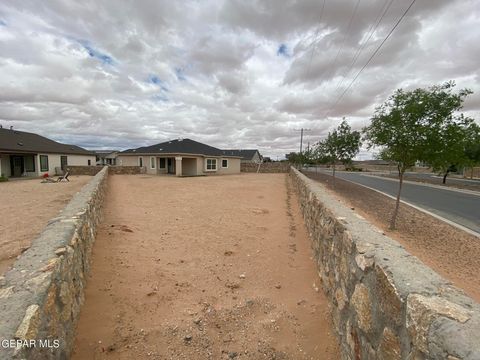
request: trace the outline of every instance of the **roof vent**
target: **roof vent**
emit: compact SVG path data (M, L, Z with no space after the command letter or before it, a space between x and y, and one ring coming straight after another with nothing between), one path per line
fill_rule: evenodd
M17 142L17 145L21 146L25 145L21 142Z
M159 148L159 151L163 151L163 148Z

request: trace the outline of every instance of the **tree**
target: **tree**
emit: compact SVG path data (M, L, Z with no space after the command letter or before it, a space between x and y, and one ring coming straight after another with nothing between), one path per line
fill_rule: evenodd
M470 165L471 160L468 156L468 148L474 144L475 138L478 137L478 127L472 119L461 116L455 121L446 121L443 125L438 128L438 139L435 139L440 143L429 147L425 158L434 171L441 171L443 174L443 184L445 184L447 176L451 172L455 172L459 169Z
M404 175L405 171L414 165L416 161L440 162L437 158L446 157L448 152L448 146L453 146L450 140L444 145L444 141L451 136L457 138L457 125L461 127L465 118L461 115L453 115L461 108L466 97L473 92L467 89L460 90L458 94L453 93L454 82L448 82L441 85L436 85L426 89L419 88L412 91L405 91L399 89L383 104L376 109L369 126L364 129L364 138L370 147L377 146L381 148L380 155L381 159L393 161L398 164L399 184L395 206L390 223L390 228L395 230ZM457 152L455 156L445 162L455 163Z
M341 124L333 132L329 132L328 137L318 143L316 149L316 158L326 161L332 165L333 173L333 183L335 186L335 177L336 163L340 161L344 164L349 164L358 152L361 145L361 134L357 131L352 131L350 126L344 118Z
M467 144L465 148L465 155L467 159L467 166L471 167L472 172L471 173L471 178L473 178L473 169L475 166L480 164L480 126L474 123L470 126L470 130L468 136Z

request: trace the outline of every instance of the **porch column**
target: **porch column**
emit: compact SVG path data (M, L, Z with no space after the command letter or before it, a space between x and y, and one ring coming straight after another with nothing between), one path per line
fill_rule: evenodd
M176 172L176 176L182 176L182 157L175 157L175 162L176 160L175 166Z

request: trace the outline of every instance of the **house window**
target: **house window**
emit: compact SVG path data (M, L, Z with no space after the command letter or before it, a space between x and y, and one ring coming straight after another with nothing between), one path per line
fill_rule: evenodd
M222 159L222 168L228 168L228 159Z
M64 172L66 169L67 164L68 166L68 160L67 156L60 156L61 168Z
M143 167L143 157L139 157L138 159L138 163L140 167Z
M48 156L46 155L40 155L40 170L43 171L49 171Z
M217 170L217 159L206 159L206 170L209 171L213 171Z
M155 169L155 157L150 157L150 165L151 169Z
M166 159L164 158L160 158L159 168L161 169L165 169L166 165Z
M28 172L35 172L35 165L34 156L26 156L24 157L25 165L25 171Z
M86 161L88 162L88 166L91 166L91 160Z

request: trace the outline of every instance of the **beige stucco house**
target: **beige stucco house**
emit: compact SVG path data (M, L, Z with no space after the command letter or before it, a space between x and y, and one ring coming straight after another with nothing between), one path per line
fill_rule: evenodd
M47 173L51 176L58 174L64 170L70 165L95 165L95 154L77 146L59 143L37 134L10 129L0 128L0 175L7 177L36 177L41 176Z
M149 146L126 150L117 154L116 162L117 166L140 166L145 168L147 174L173 174L177 176L193 176L223 174L236 174L240 173L240 162L241 160L239 156L226 155L223 150L189 139L178 139Z

